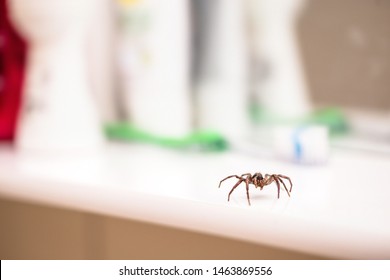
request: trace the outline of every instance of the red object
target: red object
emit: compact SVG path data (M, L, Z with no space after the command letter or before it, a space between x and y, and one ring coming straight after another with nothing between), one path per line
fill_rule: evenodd
M6 0L0 0L0 84L0 140L14 140L18 115L20 107L24 76L24 72L26 60L26 46L23 40L16 32L12 26L7 13Z

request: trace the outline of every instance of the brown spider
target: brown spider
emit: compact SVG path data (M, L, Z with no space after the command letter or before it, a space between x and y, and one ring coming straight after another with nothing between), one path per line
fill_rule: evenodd
M230 196L233 191L243 182L245 182L246 186L247 199L250 206L251 205L249 195L249 184L253 184L256 188L259 187L261 191L265 185L269 185L274 182L276 183L278 191L278 199L280 195L280 183L282 183L289 197L292 189L292 183L289 177L283 175L277 174L273 174L271 175L267 174L263 177L262 173L255 173L252 175L249 173L245 173L240 176L236 175L232 175L227 177L220 181L219 186L221 186L222 182L230 178L235 177L238 179L237 183L233 186L228 196L228 201L230 200ZM288 180L290 184L290 190L288 190L285 184L282 180L282 178Z

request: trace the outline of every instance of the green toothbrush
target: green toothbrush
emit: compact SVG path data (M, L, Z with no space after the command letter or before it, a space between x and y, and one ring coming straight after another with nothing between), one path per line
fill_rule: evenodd
M333 107L329 107L316 110L304 117L292 119L287 119L279 118L271 114L265 109L257 105L253 105L250 109L251 117L255 124L269 124L274 125L278 124L295 125L309 125L318 124L326 126L329 130L332 135L338 135L346 133L349 129L349 125L346 118L340 109Z
M165 137L153 134L127 123L110 123L105 126L105 133L108 138L112 140L129 141L133 141L158 145L169 148L186 149L192 149L204 151L223 151L228 149L228 143L226 139L216 132L202 131L196 131L184 137L179 138L177 137Z

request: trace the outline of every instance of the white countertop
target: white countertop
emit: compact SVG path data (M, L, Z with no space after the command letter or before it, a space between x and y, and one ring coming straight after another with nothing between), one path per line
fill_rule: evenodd
M224 236L333 258L390 259L390 157L377 154L334 151L328 164L320 166L306 166L253 157L231 152L203 154L199 153L184 153L147 146L111 144L101 154L92 156L69 155L63 156L22 155L6 145L0 145L0 196L36 202L172 226L220 236ZM234 191L229 202L226 197L236 180L230 178L218 189L219 181L230 174L254 173L258 171L265 173L276 173L290 176L294 184L291 198L282 190L278 200L276 185L267 186L261 191L251 186L250 191L252 206L248 206L244 183Z

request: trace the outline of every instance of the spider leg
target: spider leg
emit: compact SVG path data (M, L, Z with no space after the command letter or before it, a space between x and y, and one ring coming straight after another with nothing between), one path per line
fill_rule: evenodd
M292 186L293 186L292 182L290 178L286 176L278 174L277 176L282 178L288 180L290 184L290 191L289 189L290 193L292 190Z
M251 177L247 177L245 181L246 187L247 201L248 199L249 206L251 205L250 201L249 192L249 178Z
M224 181L230 178L235 177L238 179L242 179L242 178L236 175L232 175L230 176L229 176L220 181L219 186L220 187L223 181Z
M278 193L278 200L280 196L280 184L276 176L274 175L272 175L273 178L277 185Z
M240 184L245 180L241 178L232 188L228 195L228 201L230 201L230 197L231 193L236 189L234 188L237 188L239 184Z
M278 181L279 179L279 183L280 181L283 185L289 197L290 197L290 193L287 188L285 184L282 179L281 179L277 176L276 175L277 179Z

